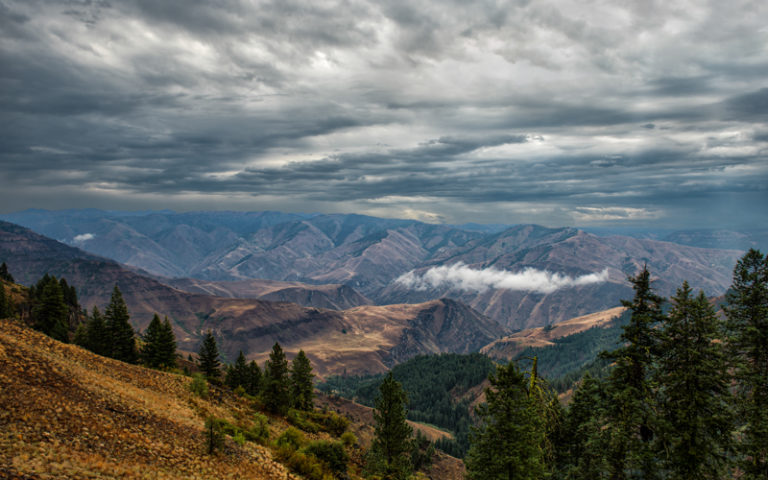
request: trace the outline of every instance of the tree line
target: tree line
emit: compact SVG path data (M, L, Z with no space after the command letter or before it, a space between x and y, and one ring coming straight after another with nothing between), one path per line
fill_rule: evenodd
M534 479L547 478L576 480L681 479L708 479L737 478L753 480L768 478L768 257L752 249L738 261L733 273L733 283L726 296L723 321L703 292L694 293L685 281L670 300L671 305L666 314L662 307L667 300L655 294L647 267L631 280L635 293L633 300L622 302L630 311L629 323L623 327L620 346L601 355L611 364L604 380L584 375L567 409L562 408L553 390L536 373L536 361L525 371L516 363L498 367L490 379L491 386L486 392L487 403L477 410L482 424L475 430L466 462L470 479Z

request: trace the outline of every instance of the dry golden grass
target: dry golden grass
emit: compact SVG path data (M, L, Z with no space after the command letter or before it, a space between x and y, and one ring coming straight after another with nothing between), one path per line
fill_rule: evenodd
M202 431L205 417L210 414L235 422L249 414L249 407L231 395L221 395L218 400L201 400L188 391L189 378L183 376L154 371L97 356L78 347L59 343L12 320L0 320L0 465L0 477L37 478L161 478L208 479L231 478L282 479L293 478L282 465L272 460L269 449L249 442L242 448L229 441L226 453L211 456L204 453Z

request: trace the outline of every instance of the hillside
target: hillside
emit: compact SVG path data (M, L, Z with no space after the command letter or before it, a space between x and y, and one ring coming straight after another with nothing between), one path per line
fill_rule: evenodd
M468 353L507 333L501 326L462 304L451 300L438 300L412 305L365 306L339 311L302 307L294 303L272 302L239 298L227 298L183 292L127 269L113 261L91 255L12 224L0 221L0 261L7 262L19 283L31 284L46 273L64 277L77 288L81 304L86 308L106 306L115 283L119 286L131 313L131 322L140 330L144 330L155 312L169 316L181 350L197 351L200 337L207 329L213 330L226 360L233 361L241 349L251 359L263 361L274 343L279 342L290 356L303 348L314 364L319 375L381 372L399 362L418 354L449 352Z
M610 309L574 318L545 327L539 327L523 330L494 341L482 348L480 352L497 359L510 360L514 359L523 351L528 348L537 348L550 347L556 345L556 340L576 334L595 327L605 327L625 311L625 307L617 307Z
M632 296L626 277L636 273L646 262L653 275L661 279L656 286L661 295L670 295L685 280L710 295L721 295L729 285L730 275L740 251L693 247L676 243L614 235L601 237L573 228L548 228L531 225L484 229L426 224L411 220L394 220L355 215L299 215L270 212L194 212L179 214L168 212L103 212L91 210L29 211L4 216L52 237L87 250L166 277L190 277L214 282L262 279L319 284L342 284L354 289L376 304L420 303L446 297L459 300L512 330L546 325L617 306L620 299ZM574 277L606 273L602 281L541 292L528 288L512 289L495 286L478 289L463 289L449 282L418 289L395 281L403 274L423 276L436 267L454 266L460 263L474 271L520 272L529 269ZM274 299L304 303L308 296L305 291L285 291ZM715 246L719 243L692 242L699 246ZM312 305L324 308L331 303Z
M337 310L342 310L359 306L372 304L372 301L347 285L333 284L314 285L298 282L284 282L271 280L253 279L234 281L222 281L216 282L189 278L171 279L161 279L161 282L178 289L192 293L197 293L230 298L247 298L295 303L303 306Z
M269 449L249 442L229 455L208 456L204 452L202 431L205 417L210 414L236 422L237 418L249 414L246 406L227 396L218 401L203 400L193 395L187 387L190 381L187 377L154 371L97 356L78 347L62 344L9 320L0 320L0 417L0 476L30 478L219 478L298 479L272 458Z

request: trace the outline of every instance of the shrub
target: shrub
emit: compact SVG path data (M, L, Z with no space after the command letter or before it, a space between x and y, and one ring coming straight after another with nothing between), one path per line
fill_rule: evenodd
M347 464L349 461L349 456L340 442L318 441L314 441L301 450L302 452L313 456L327 465L330 470L335 473L345 473L347 469Z
M316 433L319 431L327 432L335 436L341 436L349 425L349 420L345 417L339 415L334 412L325 412L303 411L292 409L288 411L287 420L293 425L304 431L311 433Z
M351 432L346 432L341 435L340 439L344 446L349 448L352 447L356 446L358 441L357 437Z
M275 444L279 447L284 447L286 446L292 448L293 450L297 450L303 446L306 442L304 435L300 431L292 427L288 427L277 439Z
M254 416L254 425L246 431L246 438L250 441L254 441L263 444L265 444L269 437L268 418L264 415L257 412Z
M310 480L324 480L332 477L324 475L323 466L320 461L311 455L307 455L299 451L292 451L284 462L290 470L301 475Z
M246 440L243 431L237 431L233 437L234 442L239 446L243 446Z
M209 394L208 385L205 377L198 373L194 373L192 377L192 381L189 386L190 391L199 397L207 400Z
M245 389L241 386L243 385L238 385L234 390L234 392L237 396L242 397L245 393Z

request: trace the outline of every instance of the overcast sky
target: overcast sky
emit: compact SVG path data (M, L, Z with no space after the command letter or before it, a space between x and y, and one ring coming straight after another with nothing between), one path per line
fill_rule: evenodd
M0 0L0 212L29 208L214 209L357 213L437 222L536 223L553 226L626 225L673 227L764 226L768 219L768 1L414 1L334 1Z

